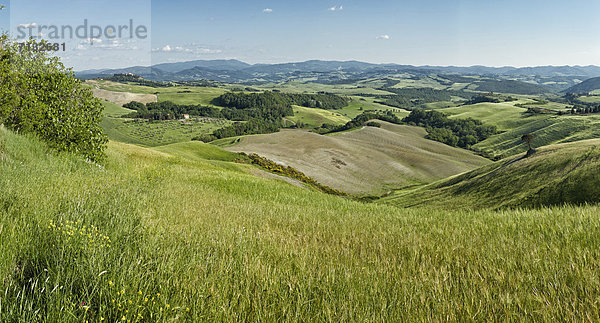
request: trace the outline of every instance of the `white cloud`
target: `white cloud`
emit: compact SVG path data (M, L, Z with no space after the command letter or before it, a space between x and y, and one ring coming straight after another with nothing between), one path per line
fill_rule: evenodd
M339 6L334 6L328 9L330 11L341 11L343 10L343 6L341 5Z
M199 48L196 52L200 54L215 54L222 53L222 50L216 49Z
M102 39L98 38L88 38L88 39L81 41L80 44L85 45L94 45L94 43L102 43Z
M266 7L263 11L263 13L264 13L268 14L273 12L273 9L267 8Z
M33 22L34 23L24 24L20 24L16 27L21 28L27 28L25 29L31 28L35 28L39 25L37 23Z
M392 38L389 35L385 34L381 35L380 35L376 37L376 39L381 40L388 40Z
M75 48L76 50L81 51L97 49L106 50L137 50L141 48L138 45L139 41L134 39L108 39L91 38L84 40L80 41L78 45ZM144 44L142 41L142 47Z
M161 48L157 48L152 50L154 52L162 52L169 53L167 52L177 53L200 54L217 54L222 52L222 50L196 46L188 47L167 45Z

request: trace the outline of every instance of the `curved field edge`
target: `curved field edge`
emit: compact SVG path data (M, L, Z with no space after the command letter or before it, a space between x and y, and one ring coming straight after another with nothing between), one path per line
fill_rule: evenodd
M252 176L239 165L223 161L194 160L131 145L110 142L106 167L93 166L71 155L49 153L39 141L0 129L0 291L0 321L84 321L134 319L139 315L150 321L297 321L474 320L561 320L584 319L596 316L600 287L597 274L600 263L600 221L597 207L559 207L536 210L457 212L434 208L406 210L388 206L359 203ZM95 238L79 234L85 226Z

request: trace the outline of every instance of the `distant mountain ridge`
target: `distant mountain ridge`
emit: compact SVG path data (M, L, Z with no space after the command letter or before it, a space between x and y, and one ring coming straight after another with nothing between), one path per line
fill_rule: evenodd
M303 62L297 62L274 64L250 64L234 59L227 60L198 60L185 62L157 64L149 67L137 66L119 69L92 70L77 72L77 76L81 78L90 78L106 76L121 73L133 73L148 79L158 81L184 81L204 79L226 82L279 82L295 78L308 77L318 77L323 74L330 74L331 78L346 78L350 76L369 77L375 75L391 75L406 72L421 74L437 73L448 74L513 76L570 77L580 77L586 79L600 76L600 66L560 66L514 67L497 67L475 66L466 67L446 66L419 66L392 64L377 64L355 61L331 61L311 60Z

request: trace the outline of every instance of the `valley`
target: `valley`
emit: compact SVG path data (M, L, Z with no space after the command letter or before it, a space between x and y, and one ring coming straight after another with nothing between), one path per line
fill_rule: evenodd
M72 1L0 0L0 323L45 322L85 323L308 322L600 322L600 85L599 1L299 1Z
M520 81L506 82L506 76L408 73L376 75L372 70L366 78L326 81L325 72L318 79L248 84L219 81L158 81L129 76L113 76L121 81L98 79L83 82L100 101L101 126L109 141L100 164L80 157L77 153L55 152L53 146L32 134L21 134L0 125L0 275L4 295L0 300L0 319L16 317L37 322L47 315L57 320L146 317L161 321L273 321L381 321L450 319L460 321L497 319L551 321L585 316L596 311L600 286L597 281L600 184L597 92L570 94L546 85L521 87ZM249 153L268 161L261 166Z
M141 86L129 81L119 82L101 80L87 81L90 85L127 96L154 94L159 102L172 102L179 105L196 105L222 109L215 101L222 95L229 92L250 94L263 92L300 94L321 93L345 98L348 104L342 108L327 109L294 105L292 114L281 119L281 131L268 134L258 134L201 140L234 152L256 153L284 165L293 167L322 183L355 196L384 196L409 187L418 187L484 166L496 160L524 153L527 147L521 139L524 134L533 134L535 147L598 138L595 114L586 115L572 114L572 107L578 104L594 104L593 94L579 97L578 101L566 99L550 88L543 94L521 94L501 91L509 90L517 83L506 83L501 76L492 81L490 76L461 76L450 74L417 74L405 73L392 76L382 76L365 79L352 79L332 84L295 80L281 83L245 86L223 82L212 87L181 85L175 83L162 87ZM196 115L187 120L158 121L122 118L133 110L120 108L119 96L108 97L97 95L101 98L112 100L115 107L108 102L103 125L111 139L151 147L188 142L193 139L206 137L217 129L244 122ZM374 120L378 127L361 126L339 133L324 135L318 134L322 127L339 127L365 113L390 114L400 119L407 117L413 109L435 110L455 120L472 119L496 128L497 133L470 146L468 150L451 147L428 139L428 129ZM478 86L468 84L484 84L486 90L499 90L492 92L477 91ZM401 107L388 105L387 101L408 102ZM428 88L439 92L427 92Z

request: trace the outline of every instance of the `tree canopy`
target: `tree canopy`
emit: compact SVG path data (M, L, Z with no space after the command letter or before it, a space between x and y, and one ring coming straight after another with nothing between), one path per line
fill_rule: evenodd
M416 109L409 114L403 121L407 123L412 124L426 128L428 133L427 138L433 140L441 142L451 146L467 148L485 139L498 132L495 126L483 125L481 121L470 119L451 119L442 113L437 111L420 109Z
M51 57L43 51L33 51L17 46L5 35L0 38L3 45L0 51L0 123L13 130L35 134L56 150L78 153L95 162L102 161L107 140L100 126L103 107L100 101L92 96L92 92L83 86L70 69L65 68L57 57Z

